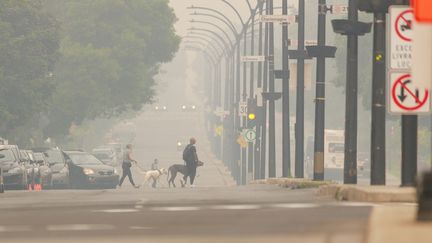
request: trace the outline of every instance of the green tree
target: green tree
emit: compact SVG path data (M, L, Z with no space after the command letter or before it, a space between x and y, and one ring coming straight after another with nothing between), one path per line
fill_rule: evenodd
M79 1L53 0L47 0L47 5L63 25L64 35L61 46L61 59L57 64L53 74L58 86L49 116L51 122L46 131L48 136L67 134L70 124L79 124L86 119L116 116L128 110L140 110L143 104L151 102L153 98L155 82L153 78L158 72L160 64L171 60L179 45L179 38L175 33L173 28L176 18L167 0L148 0L144 1L134 0L127 1L109 0L83 0Z
M0 133L12 140L14 140L13 134L16 128L25 124L31 123L31 119L37 114L45 110L50 101L51 95L54 91L54 84L52 79L50 79L50 74L58 57L58 51L60 39L59 32L59 25L55 18L44 11L43 6L40 1L20 0L2 0L0 3L0 122Z

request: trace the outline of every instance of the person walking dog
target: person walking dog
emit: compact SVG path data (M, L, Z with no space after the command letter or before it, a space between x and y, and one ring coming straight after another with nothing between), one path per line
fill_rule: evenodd
M122 176L119 183L119 187L121 187L125 178L128 177L130 182L133 186L134 188L138 188L140 187L136 185L133 180L131 171L132 163L138 164L137 163L137 161L133 159L132 154L132 146L133 145L130 144L126 145L126 148L123 154L122 170L123 170Z

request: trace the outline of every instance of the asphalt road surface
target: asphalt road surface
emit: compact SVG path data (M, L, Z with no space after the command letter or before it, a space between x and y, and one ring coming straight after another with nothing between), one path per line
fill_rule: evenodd
M165 175L161 180L155 190L146 184L138 189L133 189L127 180L121 189L109 190L57 190L36 192L16 191L8 191L0 196L0 242L105 242L253 242L362 243L365 239L369 215L372 207L367 204L343 203L316 196L315 190L290 190L273 186L255 185L237 187L223 164L212 156L205 133L202 112L181 112L179 103L174 106L168 106L168 112L146 112L131 121L137 126L134 155L139 162L139 167L132 167L136 183L142 184L140 169L148 169L155 158L159 159L161 167L166 168L175 163L182 163L181 158L182 150L177 148L177 142L186 143L191 136L196 137L199 159L205 162L205 166L199 168L195 188L168 188Z
M273 186L255 185L240 187L233 186L233 180L226 172L225 167L212 156L204 134L201 113L166 112L168 113L146 113L132 121L139 127L135 143L135 156L140 162L140 168L148 168L154 158L158 158L163 168L175 163L181 163L181 150L177 150L177 140L186 141L191 135L198 138L198 152L205 165L199 168L195 188L167 188L166 177L162 178L156 190L145 184L139 189L132 188L127 180L121 189L111 190L57 190L36 192L16 191L9 191L0 196L0 242L192 242L321 242L329 243L344 242L357 243L364 242L371 206L366 204L341 203L325 198L317 197L314 190L290 190ZM139 168L134 167L134 178L138 183L142 183L142 176L139 172Z

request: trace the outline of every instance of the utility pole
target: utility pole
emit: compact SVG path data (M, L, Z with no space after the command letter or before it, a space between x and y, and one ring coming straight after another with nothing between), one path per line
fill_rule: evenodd
M256 93L257 99L256 97L257 103L257 108L261 117L260 122L257 122L256 127L256 131L257 137L254 148L254 179L261 179L260 177L262 168L261 167L261 153L260 155L261 147L261 132L263 127L262 124L262 111L263 113L262 101L260 105L257 100L262 100L262 93ZM258 55L263 55L263 24L261 21L259 24L259 30L258 51ZM261 88L263 84L262 74L263 68L263 62L258 62L257 86L258 90L262 92ZM260 5L259 14L262 15L263 11L263 5Z
M247 153L246 148L242 147L241 152L241 185L245 185L247 181ZM247 64L245 61L243 64L243 78L242 93L243 91L242 97L242 101L246 103L247 95ZM247 28L248 27L244 26L244 30L243 51L243 55L246 56L247 54ZM242 124L241 131L246 128L247 122L246 117L242 117Z
M386 117L386 104L385 100L386 82L386 26L386 16L385 12L374 12L374 33L373 40L374 44L373 49L373 69L372 92L372 119L371 142L371 185L385 185L386 180L385 165L386 160L385 149L385 145L386 127L385 123Z
M336 49L336 47L326 46L326 14L329 9L326 4L326 0L319 0L318 13L318 46L308 46L307 49L309 56L316 57L317 61L316 78L316 87L315 110L315 129L314 152L314 180L324 180L324 152L325 118L325 59L328 57L334 57Z
M282 117L282 149L283 147L282 156L282 177L288 177L291 175L290 160L291 153L290 152L290 121L289 82L289 75L290 77L289 68L289 63L288 48L289 44L288 33L288 22L284 22L282 25L282 82L282 110L283 108ZM288 0L282 0L282 15L288 15Z
M348 7L348 20L343 19L331 21L335 32L347 36L347 59L346 84L345 121L344 172L344 184L357 184L357 143L358 105L358 36L370 32L371 28L371 24L363 23L358 21L358 0L350 0Z
M250 74L249 95L248 106L249 108L249 104L251 104L255 102L254 98L255 68L255 63L251 61L250 66ZM254 142L249 142L248 145L248 179L253 179L254 163ZM255 17L255 13L252 14L251 29L251 33L250 54L252 57L255 53L255 27L254 23Z
M295 139L296 143L295 148L295 178L304 178L304 78L305 74L304 72L305 58L307 58L307 54L304 48L305 36L305 0L299 0L298 15L298 47L296 55L297 63L297 68L296 107Z
M417 141L418 115L402 115L402 157L401 176L402 174L401 186L406 187L410 187L415 186L416 179L417 173Z
M260 167L261 169L260 175L260 179L265 179L266 175L267 148L267 118L268 100L263 96L268 92L269 68L268 58L269 56L269 23L265 23L264 40L264 53L265 59L262 78L263 80L263 94L262 92L263 99L262 120L261 127L262 125L261 138L261 145L260 149L261 151L261 155L260 159L261 163ZM269 0L266 0L266 14L268 15L270 10L269 9Z
M276 177L276 161L275 138L275 99L271 98L269 100L269 142L268 140L269 148L269 177ZM269 93L274 95L275 91L275 87L274 64L274 25L271 21L269 24L269 51L268 55L269 75ZM267 8L269 8L269 14L273 16L273 0L269 0Z

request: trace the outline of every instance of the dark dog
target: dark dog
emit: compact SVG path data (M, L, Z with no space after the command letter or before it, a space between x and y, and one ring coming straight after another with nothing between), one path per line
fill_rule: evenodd
M176 164L175 164L168 168L168 183L170 188L171 186L171 182L173 186L176 187L174 181L177 175L177 173L179 173L183 174L183 178L182 187L184 187L185 183L187 180L187 178L189 175L188 169L186 165ZM203 166L205 164L201 161L198 161L196 166L199 167L199 166ZM171 177L170 175L171 173Z

